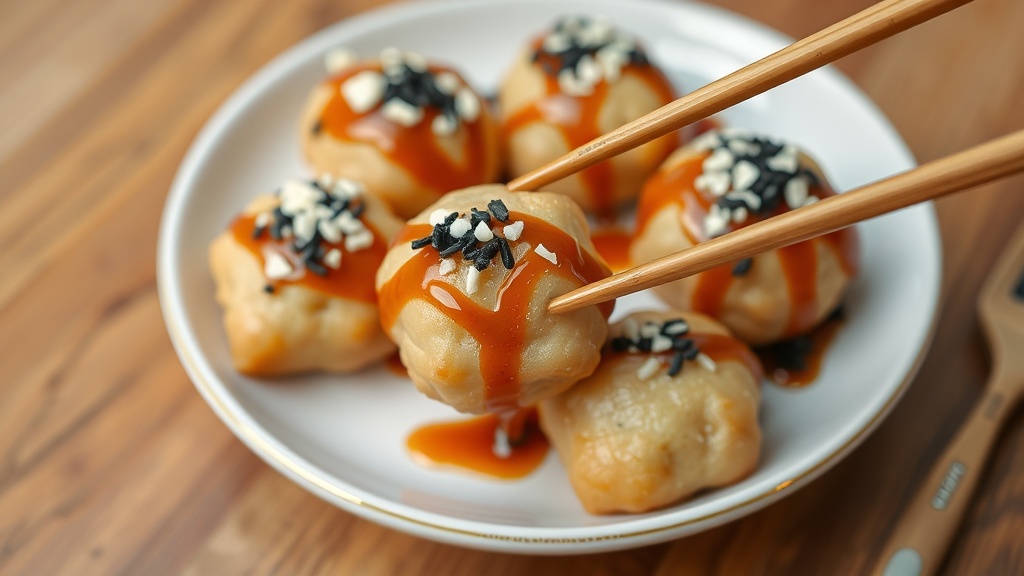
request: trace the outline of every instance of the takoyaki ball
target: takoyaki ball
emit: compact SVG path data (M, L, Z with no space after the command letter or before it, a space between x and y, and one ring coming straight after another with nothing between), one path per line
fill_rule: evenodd
M758 421L761 369L756 357L744 343L731 336L723 326L700 314L672 312L638 312L611 326L609 343L597 371L562 394L539 404L540 425L558 452L575 492L587 511L594 514L646 512L677 503L702 489L733 484L753 472L759 459L761 433Z
M527 173L604 134L671 102L674 98L673 88L662 72L650 62L640 44L628 34L614 28L605 18L574 17L560 20L552 30L535 39L518 57L500 89L499 98L508 172L514 177ZM605 213L624 203L635 199L644 181L678 144L678 135L670 135L651 142L550 185L547 189L569 195L587 211Z
M501 412L530 405L560 392L595 370L607 332L606 320L612 305L594 306L563 314L551 314L546 307L552 298L611 274L590 242L586 221L579 207L562 195L541 192L513 193L498 184L452 192L411 220L394 241L377 275L377 287L383 326L400 348L401 359L418 390L465 413Z
M391 48L382 51L378 59L358 61L335 57L327 60L332 72L311 94L301 120L301 140L306 159L317 172L355 179L364 183L369 191L384 200L397 215L408 218L418 213L448 191L472 185L497 181L500 175L500 140L496 123L487 104L454 69L426 60L423 56Z
M834 194L818 165L795 146L738 130L712 131L672 154L645 186L639 203L637 229L629 251L632 261L639 264L676 252L749 224L806 205ZM793 337L811 330L837 307L858 268L858 235L851 227L827 235L709 270L701 274L654 288L656 294L671 305L686 310L694 310L716 318L749 344L761 345Z
M216 297L224 309L224 324L234 365L240 373L267 376L318 370L337 372L352 372L378 361L394 351L394 346L381 329L373 281L390 239L402 226L382 202L363 192L362 186L354 181L325 178L318 181L286 181L277 194L258 197L210 246L210 265L217 288Z

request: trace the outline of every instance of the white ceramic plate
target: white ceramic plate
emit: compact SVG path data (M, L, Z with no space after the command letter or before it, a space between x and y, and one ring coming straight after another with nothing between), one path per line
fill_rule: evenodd
M305 173L297 141L297 119L307 93L322 77L322 55L342 44L369 56L392 44L456 64L485 92L493 90L525 39L565 13L602 13L643 38L652 57L681 89L693 89L786 45L789 39L736 15L698 4L628 0L475 0L409 4L370 13L333 25L277 57L241 87L212 117L186 156L169 195L161 227L158 261L161 304L174 346L198 390L232 431L264 460L314 494L365 518L428 538L477 548L530 553L574 553L625 548L671 539L729 521L764 506L810 481L849 452L879 423L905 389L928 342L940 280L940 250L933 209L921 205L862 225L864 267L848 299L849 321L830 350L818 383L797 392L765 386L763 411L764 445L760 468L746 480L661 511L639 515L590 516L581 509L553 452L538 472L521 481L507 482L421 468L404 452L406 434L424 422L455 418L451 409L420 396L409 383L382 368L353 377L309 376L282 384L243 377L233 372L207 265L207 245L253 195L271 189L284 179ZM820 70L731 109L724 115L727 123L792 139L814 152L839 189L847 189L914 166L913 159L896 132L869 100L836 71ZM658 304L643 293L620 301L617 314Z

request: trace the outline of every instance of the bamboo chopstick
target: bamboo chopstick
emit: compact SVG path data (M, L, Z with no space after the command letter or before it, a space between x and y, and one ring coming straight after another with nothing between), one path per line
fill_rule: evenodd
M854 15L684 96L644 116L594 140L543 166L511 181L507 187L514 191L534 190L716 113L847 55L961 6L973 0L884 0Z
M567 312L682 278L740 259L823 235L864 220L994 180L1024 170L1024 129L1011 134L929 163L917 168L754 224L582 287L555 298L548 305L549 311L557 313Z

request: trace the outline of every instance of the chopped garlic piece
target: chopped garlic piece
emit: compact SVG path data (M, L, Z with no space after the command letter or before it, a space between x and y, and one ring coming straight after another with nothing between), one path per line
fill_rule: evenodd
M274 252L270 252L265 255L265 266L264 271L267 278L273 280L284 278L290 276L294 271L292 266L285 257L278 253Z
M510 241L517 241L520 237L524 228L524 223L521 221L515 221L515 222L503 227L503 233L506 239Z
M430 214L429 218L429 222L431 226L435 226L439 224L442 224L451 212L444 209L440 208L435 210Z
M354 75L341 84L340 91L350 109L357 114L362 114L371 110L379 104L386 90L387 81L381 73L373 70L365 70Z
M493 233L487 223L481 221L474 230L474 234L477 240L481 242L486 242L490 240L494 237Z
M459 218L453 222L449 229L450 235L455 238L462 238L472 227L471 222L465 218Z
M471 295L477 292L479 288L479 272L473 265L469 269L466 280L466 294Z
M450 258L445 258L441 260L438 272L440 276L444 276L452 272L456 269L456 264L454 260Z
M333 269L337 269L340 268L342 257L342 252L336 248L331 248L325 255L323 259L324 264Z

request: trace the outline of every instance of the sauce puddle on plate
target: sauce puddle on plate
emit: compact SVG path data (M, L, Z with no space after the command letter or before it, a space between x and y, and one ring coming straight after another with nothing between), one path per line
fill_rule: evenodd
M542 464L549 450L549 442L540 429L535 408L521 410L514 416L510 428L521 427L518 441L511 441L511 451L504 459L495 453L495 437L502 420L498 414L489 414L462 420L429 424L416 429L408 438L406 444L416 461L429 466L438 465L459 467L492 477L509 480L519 479L527 476Z
M831 345L837 333L843 324L843 315L841 309L834 313L823 323L808 334L754 350L762 361L766 377L773 383L784 388L801 388L812 384L819 375L825 353Z

